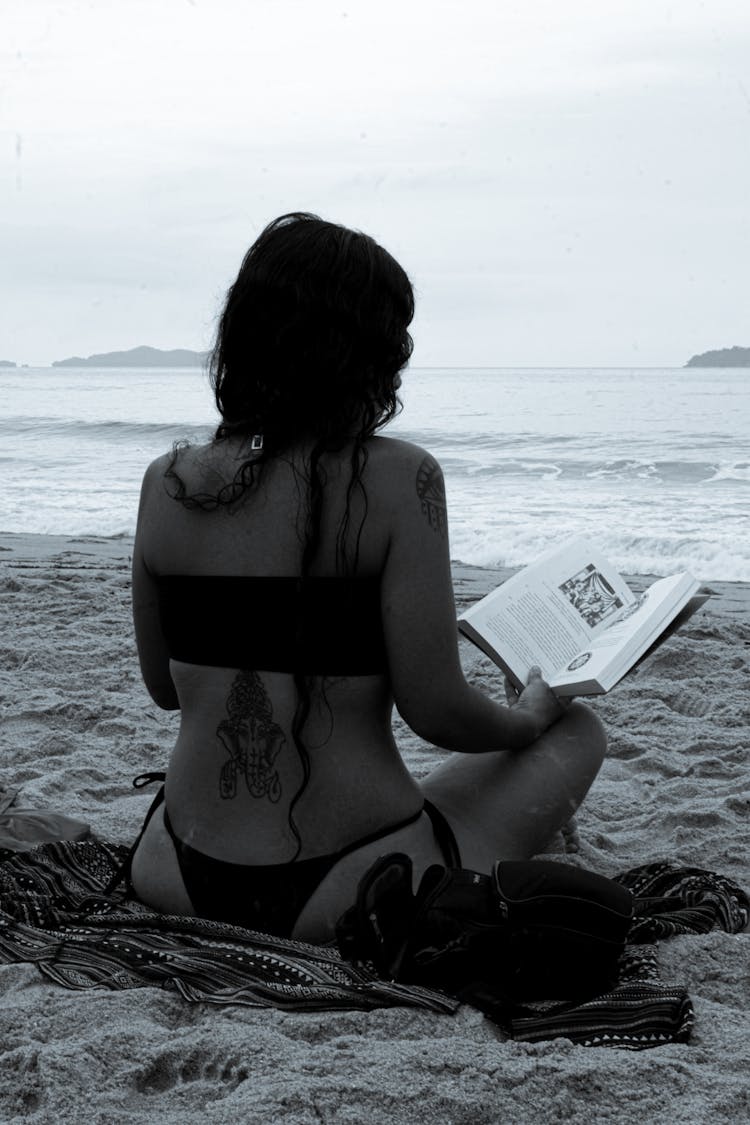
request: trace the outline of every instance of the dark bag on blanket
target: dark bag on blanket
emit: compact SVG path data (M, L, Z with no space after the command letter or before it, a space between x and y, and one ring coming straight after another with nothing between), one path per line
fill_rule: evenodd
M434 865L425 872L415 896L412 891L412 862L406 854L394 853L380 858L361 879L355 905L343 914L336 927L340 954L349 961L370 961L384 978L442 989L478 1007L500 1022L517 1003L537 999L581 1000L605 991L613 980L633 917L633 895L624 886L595 873L552 861L496 862L491 875Z

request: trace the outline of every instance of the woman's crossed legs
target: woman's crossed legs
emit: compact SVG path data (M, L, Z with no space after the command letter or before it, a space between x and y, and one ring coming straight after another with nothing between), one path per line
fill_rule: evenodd
M583 704L576 703L532 745L521 750L466 754L453 753L420 782L424 794L443 814L455 833L463 867L488 873L497 859L526 859L540 852L579 807L599 770L606 752L606 736L599 718ZM354 899L359 879L376 859L387 852L403 851L413 858L415 888L428 865L445 862L426 814L420 820L344 857L323 879L298 918L293 936L313 942L327 942L334 938L336 920Z

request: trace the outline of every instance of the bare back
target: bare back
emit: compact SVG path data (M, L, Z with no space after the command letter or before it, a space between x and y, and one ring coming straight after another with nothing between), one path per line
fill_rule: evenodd
M286 863L298 847L289 822L290 806L306 780L292 729L299 696L291 672L265 671L261 668L227 668L170 660L157 616L157 576L170 575L280 577L300 574L306 506L302 452L265 465L260 480L237 509L193 510L174 500L164 487L165 458L153 464L145 480L134 559L134 608L139 650L147 685L169 671L181 713L180 731L168 768L168 802L177 836L197 849L236 863ZM378 674L316 678L311 684L311 708L301 736L310 760L310 778L292 812L301 842L300 858L333 852L354 839L407 816L421 805L421 792L402 763L391 733L392 692L390 678L385 669ZM326 460L320 544L312 570L313 576L331 578L337 575L337 540L349 502L348 550L351 557L358 537L357 576L364 578L382 578L392 536L392 474L403 444L376 438L370 442L362 484L347 497L350 475L350 450ZM228 442L184 450L175 467L188 493L215 494L236 472L238 445ZM231 787L224 782L239 758L245 766ZM230 617L221 627L229 632L236 627Z

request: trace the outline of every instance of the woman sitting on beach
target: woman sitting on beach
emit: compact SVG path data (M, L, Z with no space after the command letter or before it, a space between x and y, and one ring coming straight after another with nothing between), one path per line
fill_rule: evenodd
M156 800L133 857L131 879L138 898L160 911L204 916L317 943L332 940L336 919L353 900L359 879L379 855L400 850L413 857L415 882L432 863L457 864L486 873L497 858L527 858L540 850L579 806L600 766L606 746L601 722L582 704L561 705L537 672L507 707L466 683L459 660L443 480L439 464L421 447L374 433L395 414L400 376L411 354L412 287L398 263L370 237L302 213L272 221L249 250L224 307L212 360L212 378L221 423L209 444L182 448L151 463L144 477L133 561L133 599L137 642L145 685L160 708L180 710L181 724L162 795ZM451 753L421 782L409 775L390 727L393 704L416 734Z

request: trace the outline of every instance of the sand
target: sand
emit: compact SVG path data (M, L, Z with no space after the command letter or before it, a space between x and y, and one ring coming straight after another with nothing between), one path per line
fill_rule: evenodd
M46 982L31 964L0 967L4 1003L0 1015L0 1121L60 1122L333 1122L508 1123L579 1122L736 1122L750 1120L750 934L676 938L658 947L662 978L688 987L697 1013L692 1042L639 1052L581 1047L559 1040L533 1045L509 1042L478 1013L464 1006L454 1017L403 1009L305 1014L192 1005L160 990L70 992ZM121 842L132 839L150 798L131 789L132 775L165 765L178 721L152 704L140 680L130 622L128 559L132 541L0 535L0 786L21 788L23 804L62 811L88 821L99 836ZM656 858L714 869L750 887L750 713L750 585L707 581L716 597L634 674L594 705L610 732L610 754L577 820L582 862L607 876ZM482 595L500 580L504 572L456 565L455 580L459 605ZM441 755L399 724L398 739L411 770L422 776ZM466 672L487 690L501 695L501 679L493 667L462 641Z

